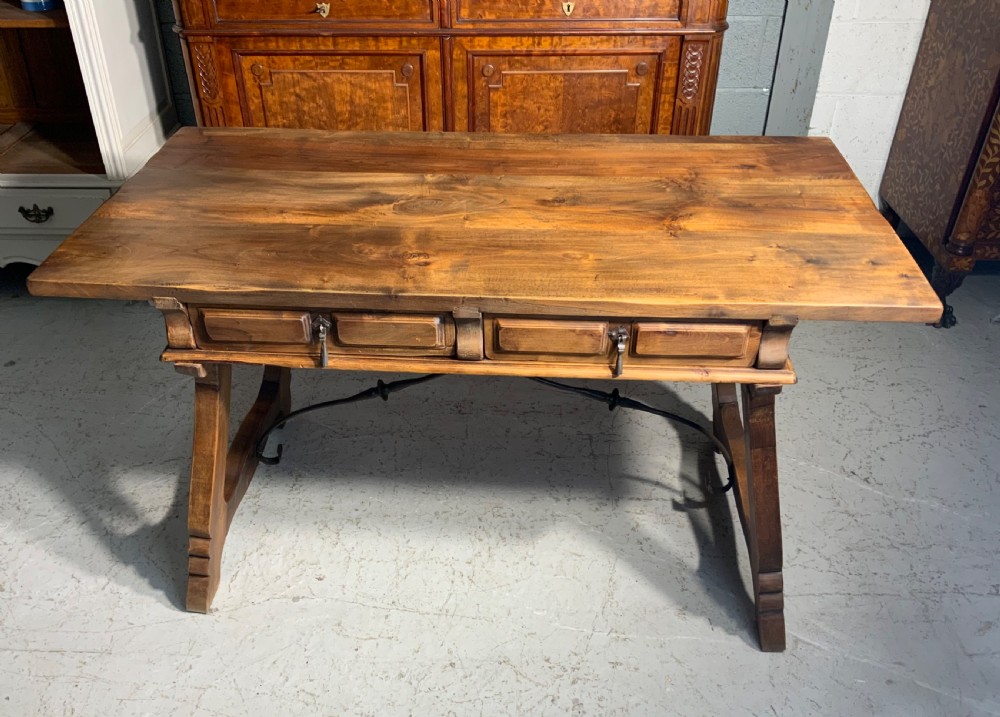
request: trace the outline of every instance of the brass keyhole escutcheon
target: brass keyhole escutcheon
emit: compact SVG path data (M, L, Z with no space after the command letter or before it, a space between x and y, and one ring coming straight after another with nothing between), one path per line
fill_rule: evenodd
M326 18L330 11L330 3L316 3L315 8L311 13L319 14L322 18Z
M575 8L575 3L567 1L562 3L562 9L564 13L567 17L571 15Z

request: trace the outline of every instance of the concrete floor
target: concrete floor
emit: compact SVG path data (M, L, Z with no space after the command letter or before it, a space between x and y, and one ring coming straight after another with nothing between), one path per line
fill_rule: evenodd
M921 326L805 324L792 341L801 381L777 400L789 644L786 654L758 653L752 629L745 554L731 499L704 502L699 476L715 468L702 440L649 415L618 412L518 380L447 378L382 401L309 415L285 428L283 463L261 468L239 512L226 548L223 581L211 615L184 613L186 479L191 432L191 381L156 360L164 341L159 314L144 304L35 299L22 295L8 271L0 304L0 715L906 715L1000 715L1000 373L998 369L1000 276L972 276L954 298L960 324L949 332ZM708 387L629 384L627 393L695 417L708 417ZM296 406L372 385L375 376L311 372L292 379ZM257 372L236 371L238 410L250 404Z

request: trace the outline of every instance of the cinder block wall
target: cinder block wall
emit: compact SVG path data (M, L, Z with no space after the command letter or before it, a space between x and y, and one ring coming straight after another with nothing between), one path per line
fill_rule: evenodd
M809 133L832 138L873 197L877 194L931 0L836 0Z
M716 101L711 134L763 135L785 6L785 0L730 0L728 17L730 28L724 37Z

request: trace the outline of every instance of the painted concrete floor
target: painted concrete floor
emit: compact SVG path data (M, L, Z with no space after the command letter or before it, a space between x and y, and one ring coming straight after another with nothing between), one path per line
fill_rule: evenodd
M746 557L731 499L705 502L698 477L715 468L702 440L649 415L624 414L518 380L447 378L382 401L311 415L285 428L283 463L260 469L230 532L216 607L208 616L184 613L186 479L191 433L191 381L156 360L164 340L159 315L145 304L31 299L5 274L0 317L0 715L999 715L1000 707L1000 373L998 369L1000 276L972 276L954 298L960 324L949 332L921 326L806 324L792 341L800 382L778 398L778 430L786 552L787 653L757 652L746 584ZM627 393L704 420L709 410L706 387L630 384ZM292 383L296 406L372 385L373 375L297 373ZM239 410L249 405L257 373L240 369L235 376Z

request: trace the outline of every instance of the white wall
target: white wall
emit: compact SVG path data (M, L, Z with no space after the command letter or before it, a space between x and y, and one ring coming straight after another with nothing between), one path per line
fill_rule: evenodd
M931 0L836 0L809 133L831 137L874 198L878 190Z

